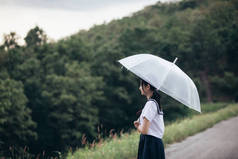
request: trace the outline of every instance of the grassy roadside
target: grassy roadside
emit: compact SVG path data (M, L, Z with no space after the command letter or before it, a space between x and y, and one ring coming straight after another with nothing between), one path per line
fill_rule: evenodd
M229 118L238 115L238 104L231 104L221 109L221 106L215 106L213 113L210 108L205 108L210 110L208 111L204 111L208 113L204 113L197 115L189 116L188 118L181 120L175 122L166 126L165 133L163 139L165 145L180 141L191 135L195 134L208 128L221 121ZM69 153L67 158L70 159L99 159L126 159L135 157L137 154L137 150L139 135L137 132L134 132L130 134L122 134L120 138L114 137L113 139L107 140L102 143L96 145L95 148L90 148L92 149L86 148L77 150L75 153Z
M184 139L189 136L193 135L206 129L223 120L225 120L231 117L236 116L238 115L238 104L231 104L225 108L221 109L216 112L215 112L204 114L194 116L191 118L185 119L179 122L174 122L174 123L167 126L165 132L165 136L164 134L163 140L165 144L169 144L180 141Z

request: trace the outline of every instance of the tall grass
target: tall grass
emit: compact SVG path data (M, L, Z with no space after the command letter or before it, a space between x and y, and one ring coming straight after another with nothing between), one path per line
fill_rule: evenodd
M210 103L202 104L201 107L202 114L204 114L217 111L218 110L224 108L229 105L228 103L224 103L218 102L220 103ZM183 115L177 115L176 119L174 120L167 120L166 118L166 114L171 113L171 112L166 112L165 117L164 115L165 121L165 125L168 125L174 123L176 121L178 122L185 119L190 118L196 115L200 115L200 113L191 109L185 108L186 109L186 113ZM174 114L176 114L176 112L172 112Z
M183 140L187 137L204 130L212 126L219 121L227 119L233 116L238 115L238 105L236 104L227 105L223 104L213 104L209 105L203 105L202 109L205 113L193 115L189 116L187 119L176 121L173 123L166 126L165 133L163 139L165 146L172 143ZM139 139L139 134L135 131L130 134L121 134L121 137L119 138L115 136L97 145L93 148L89 148L87 147L83 149L79 149L73 153L69 153L67 158L70 159L126 159L135 158L137 154L137 150ZM217 112L211 112L215 110ZM212 107L214 108L207 108Z

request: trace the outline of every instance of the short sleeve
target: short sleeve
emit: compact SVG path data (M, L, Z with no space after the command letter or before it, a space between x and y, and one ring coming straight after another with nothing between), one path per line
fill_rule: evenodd
M154 119L156 114L157 114L157 108L156 103L152 101L148 101L145 106L144 108L143 115L141 116L146 117L146 119L150 121L150 122Z

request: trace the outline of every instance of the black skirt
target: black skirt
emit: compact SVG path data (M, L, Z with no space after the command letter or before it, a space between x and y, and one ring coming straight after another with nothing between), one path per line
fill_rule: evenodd
M140 137L138 152L138 156L137 159L165 159L165 155L163 142L162 139L149 135L145 135L141 134Z

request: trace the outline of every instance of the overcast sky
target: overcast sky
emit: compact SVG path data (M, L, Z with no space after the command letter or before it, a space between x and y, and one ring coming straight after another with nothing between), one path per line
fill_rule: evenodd
M22 40L26 35L29 30L37 25L42 28L51 39L57 40L63 37L68 36L77 32L82 29L88 29L95 24L101 24L104 22L108 22L114 19L118 19L130 15L135 12L144 8L145 6L154 4L159 0L0 0L0 43L2 43L3 35L12 31L16 32ZM168 1L174 1L172 0L160 0L161 2Z

